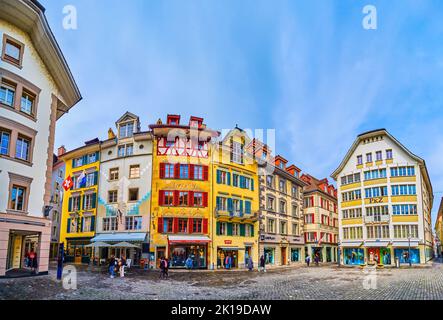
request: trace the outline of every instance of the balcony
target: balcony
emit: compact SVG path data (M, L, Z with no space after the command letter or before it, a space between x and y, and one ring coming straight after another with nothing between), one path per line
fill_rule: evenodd
M390 219L390 217L389 215L371 216L366 216L365 214L364 221L366 223L389 223Z
M223 218L221 217L229 218L229 220L242 221L258 221L259 217L259 212L255 212L253 213L247 214L243 212L236 212L232 211L230 212L222 210L219 210L215 209L215 217L218 218Z

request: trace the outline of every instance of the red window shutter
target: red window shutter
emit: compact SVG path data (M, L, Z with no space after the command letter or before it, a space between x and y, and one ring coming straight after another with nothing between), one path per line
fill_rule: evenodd
M307 233L304 233L305 242L307 242Z
M189 174L189 178L190 180L194 180L194 165L190 164L191 165L188 165Z
M311 206L314 206L314 198L312 195L311 200Z
M158 200L159 206L163 206L165 202L164 201L165 196L165 192L164 190L160 190L159 193L159 198Z
M177 233L178 231L178 218L173 218L173 233Z
M180 164L176 163L174 166L174 177L175 179L179 179L180 177Z
M204 181L208 181L208 166L203 166L203 179Z
M194 193L195 192L192 191L188 192L188 201L189 199L188 206L192 207L193 205L194 207Z
M165 163L160 163L160 179L164 179L165 177Z
M193 218L188 218L188 233L193 233Z
M203 219L203 233L206 234L208 233L208 219Z
M203 206L206 207L208 206L208 194L209 193L205 192L203 194Z
M158 219L158 233L163 233L163 219L164 218L160 217Z
M174 193L173 202L174 206L178 206L179 202L179 191L175 190L177 191L174 191Z
M312 223L315 223L315 214L310 215L312 216Z

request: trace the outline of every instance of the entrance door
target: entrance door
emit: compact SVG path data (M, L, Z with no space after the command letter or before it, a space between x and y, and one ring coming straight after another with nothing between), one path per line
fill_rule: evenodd
M380 249L378 248L368 248L368 264L379 264L380 262Z
M326 260L327 262L331 262L332 261L331 248L332 247L326 247Z
M281 265L286 265L287 258L286 251L286 247L282 247L281 250Z

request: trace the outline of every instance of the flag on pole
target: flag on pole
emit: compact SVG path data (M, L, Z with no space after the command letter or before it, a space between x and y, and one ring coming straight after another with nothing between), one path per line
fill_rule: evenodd
M86 176L84 170L80 175L77 180L78 186L81 188L86 186Z
M73 185L73 181L71 177L72 176L68 176L64 181L63 184L63 189L64 187L65 191L67 191L71 189Z

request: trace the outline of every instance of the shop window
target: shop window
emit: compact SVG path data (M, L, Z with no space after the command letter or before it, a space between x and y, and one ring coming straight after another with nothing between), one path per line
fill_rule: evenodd
M300 261L300 250L297 248L291 248L291 262L296 262Z
M343 255L344 253L344 264L349 265L360 265L364 263L364 249L360 248L344 248Z

